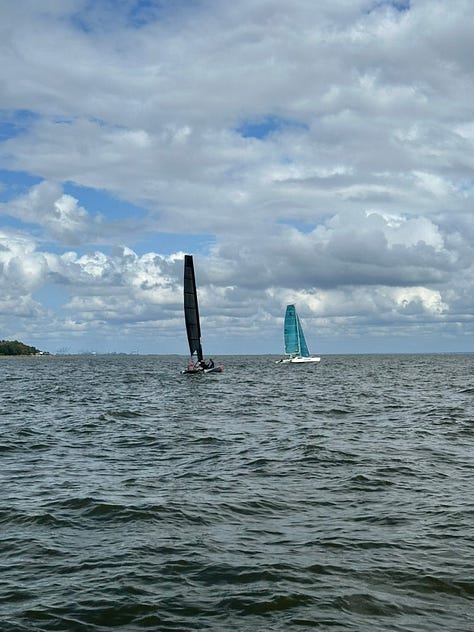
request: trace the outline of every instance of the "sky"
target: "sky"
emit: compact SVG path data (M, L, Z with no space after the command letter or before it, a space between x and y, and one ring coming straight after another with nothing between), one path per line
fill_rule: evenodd
M474 352L474 3L470 0L292 0L17 0L0 4L0 339L17 340L52 353L128 353L187 354L182 287L184 253L194 255L204 355L283 353L283 318L287 303L296 304L312 354Z

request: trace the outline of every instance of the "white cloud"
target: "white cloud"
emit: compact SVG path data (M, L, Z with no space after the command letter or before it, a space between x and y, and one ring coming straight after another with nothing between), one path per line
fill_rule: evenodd
M0 210L6 215L19 219L23 222L37 225L43 227L49 236L60 243L78 243L90 236L94 221L99 224L100 218L91 219L86 210L78 205L78 201L71 196L62 193L62 187L55 183L44 181L34 186L25 194L7 203L0 204Z
M42 284L47 273L47 263L45 257L40 253L35 252L35 245L31 239L15 233L10 234L0 231L0 283L4 296L25 296Z
M3 185L1 211L7 218L0 259L4 306L15 295L24 314L44 311L60 330L71 317L76 334L122 326L144 330L152 321L163 336L182 327L180 311L181 253L170 257L135 247L150 229L197 237L213 244L201 268L201 301L218 331L244 331L247 324L278 327L285 301L296 295L312 324L345 318L363 328L383 317L435 322L433 343L448 320L472 313L473 178L474 154L472 78L474 7L468 0L414 0L406 10L371 0L284 3L280 0L171 4L141 13L139 27L124 2L115 5L115 11L78 0L31 2L1 4L2 50L0 107L9 114L0 157L0 169L31 174L43 181L21 194ZM79 193L67 194L67 183L106 192L112 201L107 209L93 209ZM143 208L144 220L120 217L113 206L113 198ZM246 124L274 121L272 132L257 138L241 133ZM55 290L56 308L42 303L52 286Z

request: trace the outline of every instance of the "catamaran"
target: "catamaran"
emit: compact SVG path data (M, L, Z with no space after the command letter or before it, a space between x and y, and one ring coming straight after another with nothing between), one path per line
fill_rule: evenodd
M305 338L300 320L295 308L295 304L288 304L286 310L284 324L284 330L285 352L288 356L277 361L277 363L312 363L320 361L320 357L310 355Z
M193 259L192 255L185 255L184 262L184 312L186 329L190 352L191 356L187 368L181 372L184 374L198 374L218 372L222 372L224 368L223 365L214 365L214 361L204 362L201 341L201 333L199 313Z

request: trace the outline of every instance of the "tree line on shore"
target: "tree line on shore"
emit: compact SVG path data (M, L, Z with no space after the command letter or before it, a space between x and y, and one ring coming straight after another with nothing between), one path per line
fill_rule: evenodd
M0 340L0 355L36 355L41 353L40 350L32 346L25 345L24 343L14 340L15 341Z

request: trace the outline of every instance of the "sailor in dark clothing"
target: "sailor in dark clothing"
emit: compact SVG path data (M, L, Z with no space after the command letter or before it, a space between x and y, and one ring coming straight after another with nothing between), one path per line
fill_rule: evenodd
M210 359L208 363L204 360L200 361L199 366L203 369L210 369L214 367L214 363L212 359Z

